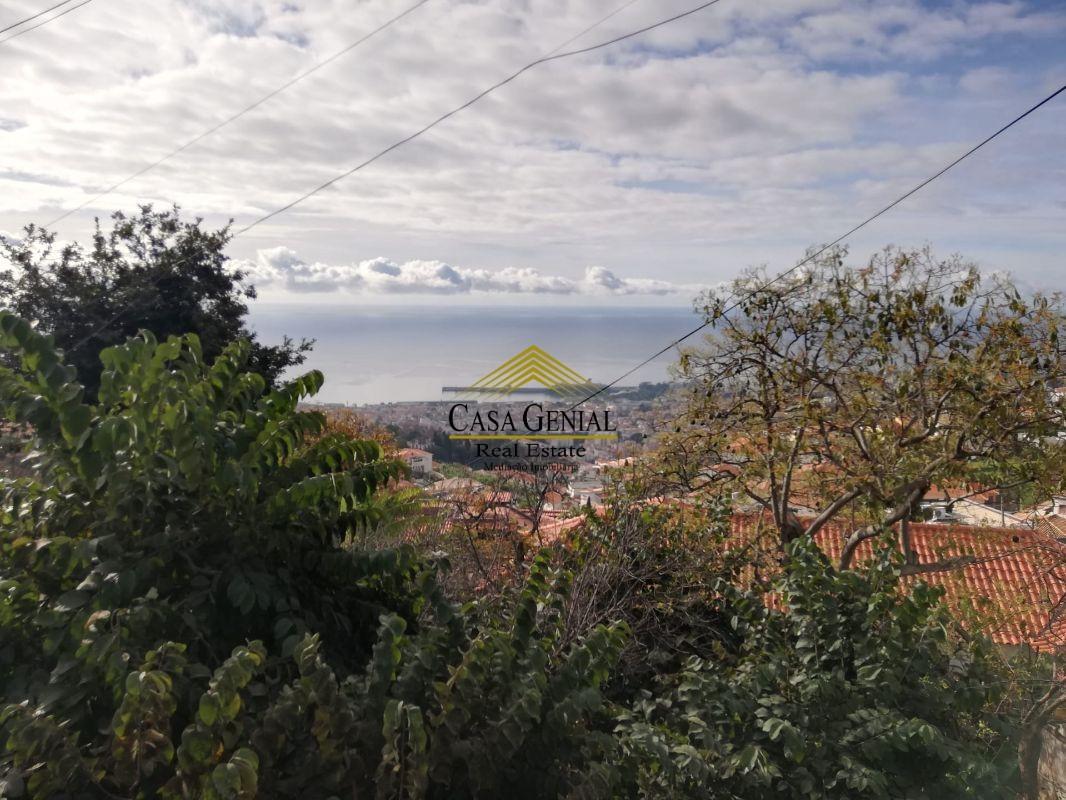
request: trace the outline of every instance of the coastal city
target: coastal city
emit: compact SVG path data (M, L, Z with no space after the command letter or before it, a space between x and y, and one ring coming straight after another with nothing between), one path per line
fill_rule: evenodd
M1066 800L1066 0L2 0L0 21L0 800Z

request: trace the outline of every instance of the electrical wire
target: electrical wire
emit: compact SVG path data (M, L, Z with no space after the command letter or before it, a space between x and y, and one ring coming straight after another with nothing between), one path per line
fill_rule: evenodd
M1066 84L1055 91L1019 115L935 173L884 207L829 243L823 246L771 280L745 293L723 309L719 316L724 315L735 309L746 299L774 285L897 206L1024 119L1066 91ZM570 410L575 409L613 387L640 369L711 325L713 321L706 321L656 352L634 367L573 405Z
M50 23L92 2L92 0L82 0L82 2L63 10L63 11L34 25L19 31L3 39L0 39L0 45L9 42L23 35ZM17 23L16 26L24 23Z
M629 1L617 7L606 15L579 32L575 34L545 55L554 55L581 38L586 34L599 27L614 17L626 10L640 0L627 0Z
M292 201L258 218L239 230L236 235L240 235L304 202L310 198L372 164L386 155L420 137L446 120L470 107L485 97L512 82L526 72L547 63L596 51L638 36L690 16L717 4L721 0L709 0L690 9L630 32L590 46L558 53L551 53L530 62L508 76L498 81L463 103L438 117L418 130L392 144L353 167L320 184Z
M197 135L92 197L73 207L46 223L44 227L51 227L163 164L225 127L236 121L324 67L335 61L429 2L428 0L419 1L313 66L299 73L247 106Z
M72 0L61 0L63 1L19 21L0 29L0 34L21 26L48 13L74 1Z
M372 159L334 179L332 183L360 169L419 136L455 114L472 105L478 100L513 80L521 74L538 64L593 51L630 38L683 18L715 4L720 0L710 0L695 8L632 32L592 46L562 53L551 52L546 56L531 62L508 78L483 91L473 99L454 109L418 131L399 141L382 151ZM129 311L130 307L122 309L73 345L69 350L73 351L81 348L89 341L108 328ZM579 38L610 19L633 4L638 0L629 1L579 32L555 49L556 51ZM234 233L234 239L256 226L302 201L298 200L249 224ZM325 187L323 186L307 195L308 197Z

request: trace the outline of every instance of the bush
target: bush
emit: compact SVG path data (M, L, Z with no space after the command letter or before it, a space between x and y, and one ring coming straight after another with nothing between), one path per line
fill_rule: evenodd
M898 570L887 558L863 572L834 572L801 541L764 587L742 580L743 565L725 551L721 508L690 516L684 504L610 515L569 549L536 557L513 590L489 601L456 607L440 591L435 563L406 548L368 552L352 548L353 534L387 515L376 491L400 472L375 443L323 433L324 417L296 407L323 382L316 372L270 392L261 377L242 372L248 346L234 343L210 366L192 335L159 343L147 334L104 352L99 402L90 406L53 342L16 316L0 311L0 344L18 355L19 368L0 368L0 403L8 419L34 429L32 477L3 480L0 514L0 796L15 798L495 798L606 797L782 798L1008 797L1014 781L1011 704L986 643L958 637L933 589L899 590Z
M553 573L542 558L536 564L513 612L478 631L472 627L473 614L445 615L409 636L402 617L383 615L372 659L363 672L341 680L321 656L318 636L304 637L292 655L299 674L280 687L268 678L269 660L261 642L238 646L205 684L190 673L183 646L170 641L149 652L140 668L128 673L113 719L88 747L81 747L58 720L25 704L9 705L0 716L16 776L27 775L30 796L44 798L74 788L88 797L271 798L351 796L457 798L494 798L504 793L521 798L561 797L582 779L591 757L602 755L602 737L588 723L604 713L599 690L622 643L623 629L603 627L559 658L551 658L560 628L551 604L565 592L565 575ZM180 707L190 685L202 690L195 702ZM174 734L184 724L179 745Z
M641 796L709 798L838 798L963 797L1000 798L1016 797L1014 727L996 657L985 642L960 638L940 601L939 591L919 584L906 594L900 590L898 569L887 556L863 572L827 572L824 558L811 543L798 540L768 593L739 590L727 582L719 581L716 612L729 619L741 642L737 648L719 647L702 658L691 658L679 674L664 677L654 693L648 690L620 719L620 760L613 774L630 777Z
M563 553L574 573L574 586L566 605L567 632L577 638L592 626L613 621L624 621L631 632L611 682L612 699L627 704L641 689L654 689L659 675L678 672L689 657L707 655L723 644L739 639L715 601L718 580L735 581L748 554L726 548L724 531L728 531L728 509L717 502L649 505L632 503L625 496L610 496L602 514L589 513L580 533Z
M561 652L558 606L567 578L538 561L513 609L485 621L474 608L454 609L440 594L433 565L406 549L366 553L343 546L355 529L376 522L376 490L399 472L376 443L323 434L323 415L297 410L298 400L317 391L323 377L315 372L270 393L260 377L242 372L248 345L234 343L209 367L193 335L158 343L148 334L105 352L99 404L89 405L53 343L19 318L0 311L0 344L19 355L20 370L0 368L0 401L8 418L33 427L37 477L4 482L0 558L0 682L6 704L0 716L2 794L9 797L322 797L335 795L494 797L516 780L520 797L562 793L582 762L589 720L600 708L599 689L621 644L621 626L602 626Z

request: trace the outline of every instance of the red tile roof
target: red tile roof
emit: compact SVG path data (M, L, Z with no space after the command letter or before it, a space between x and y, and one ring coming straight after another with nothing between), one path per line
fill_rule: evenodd
M455 508L445 524L447 528L465 530L480 534L505 534L516 533L530 529L531 520L528 515L518 510L502 506L482 506L480 508L474 507Z
M960 568L904 577L908 584L921 580L944 588L947 606L964 616L971 610L981 612L984 633L998 644L1009 645L1025 644L1042 651L1066 650L1066 546L1041 530L1033 530L921 523L912 523L909 529L917 563L926 565L957 557L970 557L972 562ZM843 526L829 524L815 536L816 543L832 560L840 557L846 531ZM750 541L756 528L767 529L767 523L754 516L738 516L733 519L733 532ZM875 541L869 540L859 546L856 557L858 563L873 556Z
M531 536L535 535L540 544L553 544L564 539L568 533L582 526L586 520L583 515L573 517L552 519L542 518L541 522L534 533L531 525L527 529L524 535Z
M963 498L971 499L981 502L996 494L995 489L980 489L976 485L960 486L940 486L934 484L928 489L923 497L924 501L948 501Z
M1035 517L1033 521L1038 529L1049 535L1059 539L1066 539L1066 517L1056 514L1047 514L1049 515Z
M965 625L979 613L981 631L1000 645L1026 645L1043 652L1066 652L1066 545L1040 530L919 523L910 524L911 545L919 565L927 565L962 556L971 560L959 568L904 577L905 586L921 581L944 588L945 601ZM735 514L732 519L732 539L738 545L754 545L757 550L772 553L777 546L776 532L765 516ZM536 534L539 545L566 541L574 530L584 525L585 515L563 518L542 516ZM816 543L832 560L839 560L847 527L830 523L815 536ZM532 534L532 519L495 513L480 524ZM856 564L874 556L876 541L870 539L857 547ZM605 515L605 509L596 508L594 514Z

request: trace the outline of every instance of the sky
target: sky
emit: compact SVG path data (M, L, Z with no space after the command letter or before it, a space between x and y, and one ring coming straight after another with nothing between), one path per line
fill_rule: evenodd
M787 269L811 246L833 239L1066 82L1066 2L919 2L908 0L722 0L704 11L613 47L539 66L412 143L231 242L233 264L250 272L264 303L688 304L700 289L729 279L750 266ZM97 0L0 47L0 230L14 236L29 222L44 223L86 200L342 48L412 4L414 0ZM62 240L84 240L96 218L143 203L176 204L214 226L248 223L353 166L572 37L624 4L623 10L569 46L583 48L698 5L693 0L430 0L405 18L223 130L54 227ZM856 263L888 243L960 254L1040 288L1060 289L1066 238L1066 94L850 241ZM51 4L44 0L4 0L0 27Z

